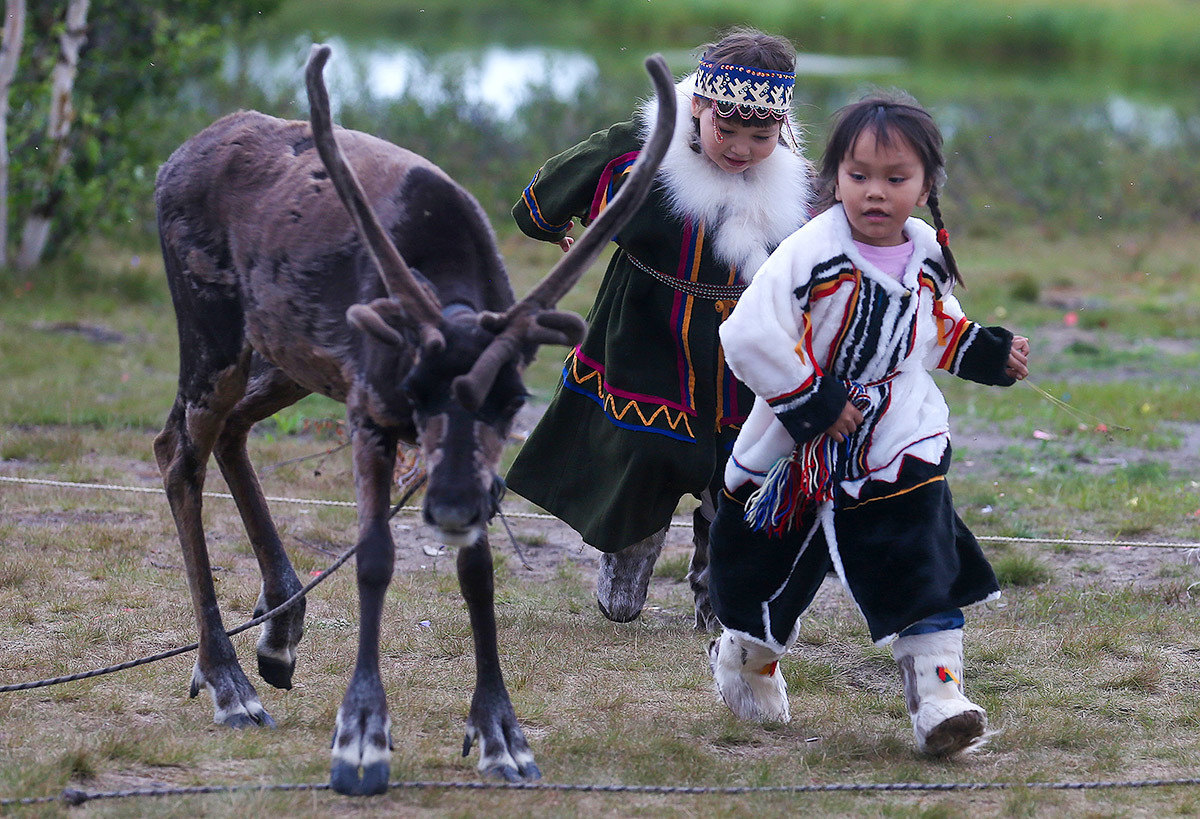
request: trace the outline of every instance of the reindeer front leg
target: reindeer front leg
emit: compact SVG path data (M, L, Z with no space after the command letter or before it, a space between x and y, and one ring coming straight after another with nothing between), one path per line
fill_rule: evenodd
M504 683L499 661L494 606L493 561L485 532L471 546L459 549L456 566L461 590L468 607L474 641L476 665L476 686L470 709L463 746L463 757L467 756L473 742L478 741L480 748L479 769L483 774L500 777L509 781L540 779L540 771L517 719Z
M379 794L387 791L392 745L386 699L379 668L380 627L383 603L394 565L394 547L388 524L389 492L396 450L396 436L367 421L354 418L352 413L351 424L359 525L359 537L356 557L360 615L358 652L355 668L338 713L332 744L331 786L339 793L351 795Z

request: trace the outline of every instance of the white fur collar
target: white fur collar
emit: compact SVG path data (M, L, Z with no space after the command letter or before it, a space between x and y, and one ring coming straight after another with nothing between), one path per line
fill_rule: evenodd
M780 144L764 162L739 174L726 173L702 154L691 150L690 143L694 129L691 108L694 74L677 83L677 114L674 136L657 174L668 192L668 201L675 215L690 216L705 224L713 255L721 262L737 266L744 281L748 282L775 247L806 222L813 193L811 164L799 152L803 146L797 144L795 153ZM647 134L657 112L657 99L651 99L641 106L642 126ZM793 126L792 131L799 140L799 129Z

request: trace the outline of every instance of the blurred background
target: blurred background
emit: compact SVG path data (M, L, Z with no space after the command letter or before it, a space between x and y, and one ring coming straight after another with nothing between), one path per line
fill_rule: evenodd
M870 0L566 0L336 0L155 0L93 0L72 96L74 119L60 145L47 136L50 78L64 28L64 2L32 0L9 115L10 182L8 227L10 259L30 212L46 213L52 222L41 262L83 251L98 236L154 247L152 185L156 168L180 142L209 122L236 108L254 108L285 117L306 117L301 71L312 41L335 46L328 76L338 121L423 152L469 186L504 233L510 230L506 212L540 162L601 127L627 117L648 88L641 59L659 50L679 75L692 69L698 48L730 25L749 24L790 37L800 51L796 100L813 159L818 158L828 116L872 87L903 88L932 110L948 137L947 217L953 230L999 236L1015 225L1034 225L1050 234L1115 229L1158 231L1200 220L1200 7L1194 0Z
M94 424L104 428L157 429L170 403L177 373L174 319L159 257L152 193L156 170L179 144L219 117L243 107L291 118L308 117L302 70L312 42L329 42L335 50L326 72L337 121L408 147L431 158L475 194L492 220L517 293L528 289L559 256L557 247L520 236L508 212L542 161L631 113L650 90L642 60L660 51L680 77L694 69L699 48L738 24L788 36L799 49L796 105L812 160L818 160L831 113L875 88L905 90L931 110L947 138L948 179L941 200L969 284L968 309L981 320L1033 329L1067 326L1106 333L1109 340L1061 338L1090 355L1083 364L1102 368L1115 331L1133 342L1147 333L1183 341L1200 337L1200 266L1195 248L1200 200L1200 7L1196 0L790 0L458 0L454 3L425 0L27 0L25 27L8 97L8 171L6 264L0 267L1 419L8 424ZM343 408L313 395L271 420L283 433L342 416ZM548 399L558 379L559 355L541 355L525 379L536 399ZM585 313L604 268L601 262L562 303ZM1043 344L1044 361L1080 366ZM1162 358L1148 351L1136 359L1139 369ZM62 68L72 46L78 50L73 73Z

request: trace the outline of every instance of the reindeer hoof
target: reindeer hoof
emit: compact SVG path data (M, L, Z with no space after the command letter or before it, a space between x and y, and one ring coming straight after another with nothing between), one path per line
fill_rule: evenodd
M223 725L237 729L255 727L276 728L276 723L264 709L256 713L242 712L231 714L221 721Z
M483 776L496 779L502 779L507 782L514 783L524 781L525 778L514 768L510 766L495 766L481 772ZM531 779L535 779L541 776L539 771L537 776L529 777Z
M258 671L261 678L270 685L280 689L289 690L293 687L292 679L295 666L295 662L289 662L273 657L260 654L258 658Z
M241 728L258 726L273 728L276 724L263 707L254 689L245 677L240 667L235 663L217 668L206 674L197 663L194 667L189 692L190 697L196 697L202 689L208 692L214 705L214 723L233 728Z
M331 749L331 764L330 785L336 792L346 795L373 795L385 792L388 788L391 752L393 745L390 732L390 721L385 710L381 713L365 707L344 704L338 713ZM351 694L355 689L353 683L346 696L353 701Z
M384 760L360 767L341 761L335 761L331 768L330 784L334 791L343 795L378 795L386 792L389 785L389 764Z

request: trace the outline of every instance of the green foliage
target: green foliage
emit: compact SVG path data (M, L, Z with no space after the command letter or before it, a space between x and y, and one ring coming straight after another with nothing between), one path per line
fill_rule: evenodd
M21 60L11 93L10 134L10 234L32 212L53 214L54 224L50 249L60 251L91 230L114 231L150 217L155 169L169 150L187 134L176 129L189 127L189 118L164 116L165 111L176 110L182 89L197 78L216 75L229 32L273 11L282 0L156 0L91 0L87 23L87 39L80 53L72 100L75 117L65 147L70 159L59 171L47 133L53 67L58 58L65 3L55 0L32 0L29 9Z
M722 27L751 24L790 36L806 50L845 54L886 54L930 60L1000 64L1022 62L1045 66L1072 61L1100 70L1141 78L1164 78L1200 68L1200 18L1189 0L1151 0L1133 5L1115 0L946 0L761 0L750 7L725 0L619 0L612 2L569 0L554 5L559 12L549 24L558 24L559 17L586 16L592 24L592 33L617 40L670 41L684 35L698 44ZM495 15L497 4L537 18L544 16L546 5L538 0L512 0L498 4L489 0L467 0L454 4L454 15L461 16L487 8ZM411 21L421 20L418 10L429 4L417 0L391 4L393 16L406 6Z

